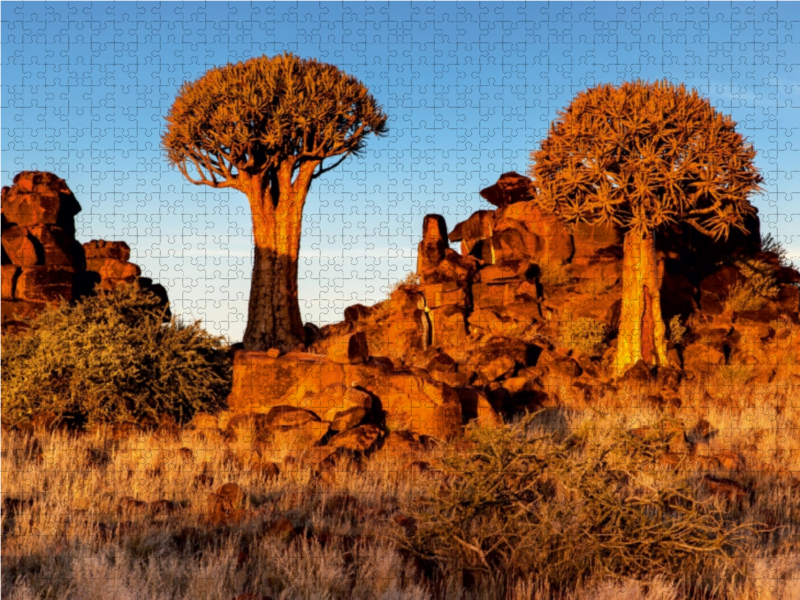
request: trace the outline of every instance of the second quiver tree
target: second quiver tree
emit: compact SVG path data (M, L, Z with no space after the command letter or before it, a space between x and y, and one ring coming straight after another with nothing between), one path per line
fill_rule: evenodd
M285 54L272 58L264 56L211 69L195 82L184 82L166 118L168 126L161 140L170 160L190 182L218 188L234 188L247 195L252 215L255 255L244 347L251 350L294 349L303 339L303 326L299 307L297 275L303 208L312 180L342 163L349 156L362 152L367 134L384 135L388 118L365 86L357 79L328 64ZM324 160L338 157L326 166Z
M624 231L623 294L615 367L619 374L640 360L652 365L667 365L666 334L661 312L660 291L663 265L658 265L655 242L658 229L673 223L685 223L716 240L727 239L732 227L745 232L745 219L757 212L747 195L760 189L761 177L754 165L755 151L735 129L735 121L717 111L695 91L663 81L648 84L639 80L616 86L607 83L579 93L564 112L560 111L540 149L531 153L534 198L541 207L569 223L612 224Z

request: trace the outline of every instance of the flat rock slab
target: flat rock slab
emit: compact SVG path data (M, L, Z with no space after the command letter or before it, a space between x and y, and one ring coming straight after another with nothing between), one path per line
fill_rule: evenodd
M385 412L387 426L393 429L406 429L422 434L443 438L451 437L460 433L462 418L458 395L453 388L421 375L404 372L396 372L380 364L336 364L319 355L290 353L279 358L270 357L264 352L242 350L235 354L232 392L229 397L229 409L235 414L268 412L274 406L294 406L311 411L318 415L325 414L331 407L327 394L328 390L356 387L372 395L377 401L376 409Z

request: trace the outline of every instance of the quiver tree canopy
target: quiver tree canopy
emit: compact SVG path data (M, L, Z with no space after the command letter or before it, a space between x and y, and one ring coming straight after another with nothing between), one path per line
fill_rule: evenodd
M735 129L736 123L728 116L718 112L695 91L663 81L650 84L638 80L617 86L606 84L578 93L565 112L560 111L540 149L532 154L532 174L539 202L568 222L609 223L642 233L674 222L685 222L717 240L726 238L733 227L744 231L745 218L757 211L747 198L762 180L753 162L756 152Z
M726 239L733 227L745 232L745 218L757 212L747 197L763 181L753 162L755 151L735 129L736 122L719 112L695 90L687 91L684 85L676 86L664 80L650 84L639 80L618 85L605 84L580 92L565 111L559 112L539 150L532 152L531 173L537 204L569 223L612 224L625 230L625 259L623 311L618 340L617 366L620 371L641 359L653 364L667 363L659 293L661 272L655 257L655 232L663 226L680 221L717 240Z
M264 56L212 69L196 81L183 84L166 118L167 128L162 139L169 160L192 183L239 190L247 195L252 212L255 247L255 260L244 346L249 349L261 350L273 347L289 350L304 338L297 294L297 269L303 206L312 180L342 163L348 156L361 154L367 134L384 135L388 119L366 87L357 79L328 64L287 54L274 57ZM326 166L325 159L335 158Z
M162 140L170 160L191 182L219 187L233 187L247 192L247 181L252 176L277 171L283 163L292 163L293 173L310 164L321 166L314 176L335 167L351 154L359 155L365 145L365 135L372 133L379 135L386 133L387 117L362 83L332 65L285 54L271 58L265 56L212 69L197 81L184 83L166 118L168 126ZM322 167L323 159L344 154L335 164Z

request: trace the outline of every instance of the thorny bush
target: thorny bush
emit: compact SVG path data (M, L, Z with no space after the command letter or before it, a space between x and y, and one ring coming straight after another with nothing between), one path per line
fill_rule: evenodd
M681 582L687 593L729 583L741 576L740 559L753 526L728 523L722 506L700 496L697 488L670 472L654 472L653 449L622 431L595 440L582 430L559 442L549 433L531 426L536 415L530 415L509 428L490 430L471 428L467 436L477 444L473 450L455 452L442 458L446 481L432 496L424 497L408 510L418 527L398 539L403 548L446 577L461 577L471 585L486 584L508 590L521 580L534 574L538 584L565 594L594 579L651 577L661 575Z
M225 341L204 331L198 322L188 325L174 318L166 318L166 310L155 296L130 285L120 285L113 291L103 291L76 304L49 308L32 323L30 330L21 335L4 337L2 359L2 418L5 425L12 426L25 422L38 413L50 414L58 419L84 425L106 422L156 423L166 415L185 423L196 411L215 411L223 405L230 386L231 366L225 355Z

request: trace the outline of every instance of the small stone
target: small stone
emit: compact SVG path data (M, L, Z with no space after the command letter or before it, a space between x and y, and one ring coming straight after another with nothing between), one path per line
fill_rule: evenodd
M327 445L333 448L342 448L354 452L368 452L374 445L382 435L381 429L374 425L362 425L337 434L329 440Z
M160 514L167 515L171 515L177 512L178 506L175 502L165 499L154 501L149 504L149 513L156 515Z
M265 536L271 537L275 537L287 544L294 540L297 534L297 531L290 521L285 517L281 517L276 520L263 525L260 529L260 533Z
M126 496L119 500L116 512L128 515L144 513L147 508L147 503L133 498L134 497Z

